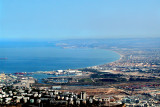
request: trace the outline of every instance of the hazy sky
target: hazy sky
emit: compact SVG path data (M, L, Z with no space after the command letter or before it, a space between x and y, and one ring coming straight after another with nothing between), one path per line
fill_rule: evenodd
M45 38L56 39L79 38L116 38L123 37L121 38L130 37L160 37L160 0L0 0L0 39L15 38L26 39L26 38L30 39L34 38L47 39Z

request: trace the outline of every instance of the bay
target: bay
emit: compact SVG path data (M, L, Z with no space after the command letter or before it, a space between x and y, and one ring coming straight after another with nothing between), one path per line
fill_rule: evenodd
M25 72L47 71L57 70L62 69L62 70L69 69L74 69L87 67L92 66L99 65L107 63L112 62L119 59L120 57L120 55L112 51L101 49L81 48L65 48L67 49L56 47L50 47L44 46L38 47L28 47L24 46L26 47L6 47L0 48L0 58L8 58L6 59L1 59L0 62L0 73L4 72L5 73Z

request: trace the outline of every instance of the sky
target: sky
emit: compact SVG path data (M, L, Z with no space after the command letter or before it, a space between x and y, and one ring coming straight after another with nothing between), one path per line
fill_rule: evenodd
M160 37L160 0L0 0L0 39L64 39L95 38L139 38L156 37Z

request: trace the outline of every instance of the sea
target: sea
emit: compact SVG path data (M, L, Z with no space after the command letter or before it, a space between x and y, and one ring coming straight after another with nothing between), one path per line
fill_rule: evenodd
M11 42L9 46L7 43L0 43L0 73L9 73L24 72L28 72L47 71L63 70L70 69L75 69L89 67L103 64L112 62L118 60L120 57L120 55L112 51L108 50L101 49L83 48L64 48L58 47L54 45L37 45L31 44L33 45L22 45L22 43L12 44Z

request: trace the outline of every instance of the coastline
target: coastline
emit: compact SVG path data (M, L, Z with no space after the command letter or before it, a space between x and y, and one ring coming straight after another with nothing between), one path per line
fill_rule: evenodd
M121 60L121 59L125 56L116 51L107 49L102 49L105 50L111 51L119 55L120 57L120 58L114 61L106 63L93 66L84 67L80 68L72 69L70 70L75 70L89 68L102 66L108 64L117 62ZM40 71L42 72L50 72L48 71ZM64 70L69 70L70 68L66 69ZM93 48L88 48L91 49L95 49ZM101 48L96 48L99 49ZM35 71L38 72L39 72L39 71Z
M118 54L119 54L120 58L118 60L114 61L115 62L119 62L117 61L123 60L121 59L125 56L117 51L111 50L112 51ZM113 62L112 62L112 63L113 63Z
M124 55L114 50L108 49L103 49L106 50L114 52L120 56L120 58L114 61L102 64L93 66L87 67L86 68L90 68L102 66L112 63L118 62L121 61L124 56ZM85 68L80 68L80 69L84 69Z
M116 51L109 49L101 49L106 51L108 51L106 50L111 51L119 55L119 58L117 60L110 62L106 63L93 66L84 67L80 68L76 68L72 70L75 70L87 68L97 67L102 66L107 64L116 62L121 60L122 59L123 55ZM27 74L32 73L37 74L39 72L37 71L33 72L27 72ZM46 72L50 72L47 70L40 72L43 74ZM95 48L91 48L89 49L93 49ZM97 48L95 49L99 49L101 48ZM66 70L70 69L68 68L69 69L64 69ZM25 71L24 73L26 73ZM12 74L14 74L13 72ZM31 74L30 76L32 76ZM15 73L16 73L16 72L15 71ZM22 71L22 73L23 73L23 72ZM7 72L7 74L8 74L8 73Z
M94 67L98 68L98 67L112 63L114 63L120 61L123 57L125 55L123 55L118 52L113 50L103 49L104 50L112 51L113 52L119 55L120 57L120 58L116 60L111 62L98 65L86 67L73 69L65 69L68 70L77 70L77 71L81 69L90 68L94 69ZM48 76L47 72L50 72L50 71L42 71L42 73L40 74L44 75L44 73L47 74ZM104 71L106 70L102 70L102 72ZM52 72L53 72L52 70L51 73ZM42 81L41 83L43 83ZM37 71L37 73L38 73L38 72ZM45 72L46 72L46 73L45 73Z

